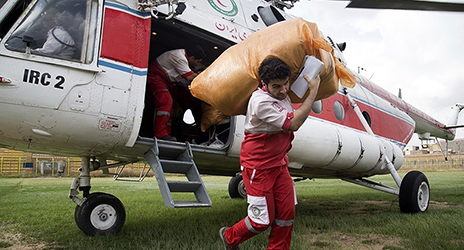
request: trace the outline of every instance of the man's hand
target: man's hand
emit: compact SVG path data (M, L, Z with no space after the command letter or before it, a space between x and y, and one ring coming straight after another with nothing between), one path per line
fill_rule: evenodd
M306 75L303 76L308 83L309 88L310 92L317 92L318 89L320 84L320 77L318 74L315 79L311 79Z
M320 79L319 74L316 78L312 79L311 80L308 76L304 75L304 79L308 82L309 92L310 90L309 94L298 109L294 111L294 116L291 121L291 123L289 129L291 131L297 131L302 125L307 118L311 110L312 105L316 97L320 83Z
M197 76L199 75L196 73L194 73L184 78L188 81L191 81Z

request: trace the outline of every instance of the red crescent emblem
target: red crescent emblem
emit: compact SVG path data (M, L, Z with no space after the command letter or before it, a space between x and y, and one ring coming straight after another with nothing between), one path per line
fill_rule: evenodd
M223 4L221 1L222 0L217 0L218 3L222 6L226 8L229 6Z

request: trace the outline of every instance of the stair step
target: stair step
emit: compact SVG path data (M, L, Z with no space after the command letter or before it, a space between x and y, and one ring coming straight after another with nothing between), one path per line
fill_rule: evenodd
M173 207L177 208L186 207L209 207L212 203L200 175L192 158L193 157L189 143L184 144L180 143L166 142L155 140L155 146L144 155L147 162L148 162L156 177L164 203L168 207ZM195 195L196 201L184 200L174 200L172 193L186 193L189 192ZM165 173L172 173L183 174L187 177L188 181L170 181L166 180Z
M158 147L160 150L161 151L180 152L181 152L185 151L188 147L184 143L174 142L162 141L158 141Z
M192 162L181 161L169 160L164 160L160 159L161 165L162 163L163 171L166 173L174 173L185 174L189 171L193 164L192 163Z
M174 201L174 207L178 208L195 207L210 207L211 205L212 204L206 203L201 203L197 201Z
M195 192L197 191L200 186L201 188L202 183L197 181L192 182L182 181L167 181L167 183L171 192Z

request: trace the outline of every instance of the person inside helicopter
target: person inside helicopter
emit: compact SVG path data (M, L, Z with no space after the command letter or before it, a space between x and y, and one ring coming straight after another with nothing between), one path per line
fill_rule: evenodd
M149 65L147 80L147 89L153 100L156 110L154 126L154 133L156 138L171 141L177 141L176 137L172 136L171 131L171 127L173 123L173 118L181 115L182 111L190 107L195 111L200 104L200 101L193 97L188 90L187 85L199 74L192 70L199 66L206 55L202 47L196 45L183 49L176 49L168 51L160 55ZM193 116L199 116L196 111ZM201 116L201 107L200 109L200 118Z
M49 29L47 33L47 38L42 47L34 49L33 52L37 53L42 54L54 55L61 58L70 59L72 58L75 52L75 42L71 35L67 32L63 26L65 22L71 14L67 11L57 12L57 10L51 7L45 14L42 22L43 26Z
M82 48L84 28L86 21L86 10L87 6L84 1L77 0L49 1L39 0L34 6L32 11L23 19L21 23L11 35L5 44L6 48L13 51L24 52L28 53L28 49L30 49L30 53L70 60L80 60L80 48Z

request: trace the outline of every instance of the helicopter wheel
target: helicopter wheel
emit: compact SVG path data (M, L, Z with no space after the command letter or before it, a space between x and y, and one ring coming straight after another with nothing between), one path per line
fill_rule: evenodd
M413 213L424 212L428 209L430 198L430 190L428 181L426 177L422 172L416 171L410 171L403 179L400 187L399 196L399 203L401 212L406 213Z
M123 205L120 200L111 194L101 193L98 192L90 194L81 206L76 206L75 213L75 218L77 226L87 235L92 236L97 234L102 235L110 234L119 232L124 224L125 220L125 210Z
M233 198L238 198L243 199L247 197L246 191L242 176L241 174L238 174L230 180L228 188L230 197Z

